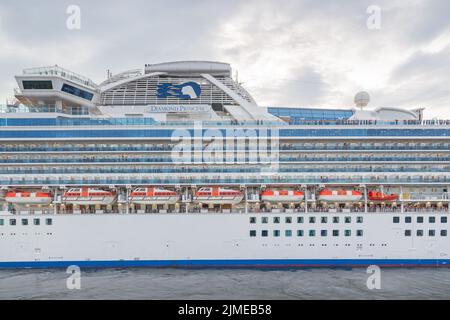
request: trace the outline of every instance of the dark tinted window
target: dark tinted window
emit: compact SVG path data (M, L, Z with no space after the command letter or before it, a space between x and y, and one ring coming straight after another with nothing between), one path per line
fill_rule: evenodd
M93 97L93 94L91 93L72 86L67 84L63 84L61 91L80 97L87 100L91 101Z
M53 89L52 82L53 81L33 81L25 80L27 81L23 81L23 88L26 89L35 89L42 90Z

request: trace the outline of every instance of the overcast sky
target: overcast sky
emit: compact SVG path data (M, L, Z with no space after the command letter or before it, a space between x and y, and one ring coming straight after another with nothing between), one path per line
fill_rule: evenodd
M450 1L425 1L413 0L365 1L235 0L205 0L79 1L42 0L36 1L0 0L0 97L12 96L12 91L15 86L14 75L19 74L23 68L56 64L89 77L98 83L104 80L108 68L114 73L135 68L142 68L144 64L181 60L209 60L229 62L235 70L239 70L239 79L260 105L328 107L353 107L353 95L360 90L367 90L372 98L371 107L386 106L397 106L410 108L427 107L426 117L450 118ZM68 5L78 5L81 10L81 30L69 30L66 26ZM374 4L381 9L381 29L369 29L367 7Z

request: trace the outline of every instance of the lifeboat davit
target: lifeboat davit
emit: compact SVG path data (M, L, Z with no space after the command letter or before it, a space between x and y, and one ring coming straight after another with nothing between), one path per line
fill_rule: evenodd
M174 204L179 201L180 196L177 192L169 190L158 188L149 187L147 188L138 188L131 192L130 197L130 202L137 204Z
M266 190L261 193L261 200L267 202L289 203L298 202L302 201L304 198L304 193L300 191L292 190L272 190L268 189L270 190Z
M363 194L361 192L353 190L335 190L325 189L319 192L318 200L322 201L331 202L349 202L358 201L362 199L363 198Z
M396 194L384 194L383 192L375 191L369 191L368 193L368 197L369 201L395 201L398 199L398 195Z
M202 187L195 193L194 200L196 202L207 204L237 204L242 201L244 196L242 192L238 190L229 189L220 187Z
M64 193L62 201L68 204L85 205L108 205L113 203L115 199L115 195L112 192L99 189L85 187L81 188L72 188L68 190L68 191Z
M20 205L49 205L52 201L52 197L50 193L44 192L26 192L12 191L6 193L5 197L5 201L9 203Z

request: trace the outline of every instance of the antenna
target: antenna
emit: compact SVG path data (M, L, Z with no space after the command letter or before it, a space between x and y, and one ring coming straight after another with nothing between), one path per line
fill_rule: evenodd
M370 101L370 97L368 93L364 91L363 91L356 93L354 100L355 105L361 109L361 110L368 105Z

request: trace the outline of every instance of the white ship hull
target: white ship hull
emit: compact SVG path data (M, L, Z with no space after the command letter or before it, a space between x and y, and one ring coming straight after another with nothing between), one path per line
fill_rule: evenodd
M63 202L67 204L80 205L108 205L112 204L115 200L115 197L91 197L87 198L75 197L65 197L64 199L63 197Z
M263 202L282 203L297 203L304 200L304 196L299 196L289 195L287 196L262 196L261 199Z
M319 201L330 202L336 202L340 203L351 202L361 201L362 200L362 196L360 195L320 195L318 198Z
M180 196L174 196L172 197L132 197L130 198L130 202L136 204L149 205L153 205L153 204L157 205L172 204L176 204L179 200Z
M27 198L8 198L4 200L7 202L16 205L24 206L28 205L32 206L43 205L48 205L52 202L52 198L36 197L29 197Z
M223 196L225 197L219 197L215 198L211 197L194 197L194 202L205 204L211 204L234 205L238 204L243 200L243 196L233 197L229 197Z
M445 266L450 265L450 239L439 235L439 230L447 228L447 224L441 223L440 217L448 214L398 214L401 223L393 223L393 214L349 214L352 223L343 223L344 215L340 214L340 223L331 223L336 214L232 214L209 214L144 214L76 215L19 216L11 215L0 216L4 220L2 241L0 241L0 266L5 268L20 267L63 267L74 264L83 267L146 266L176 266L197 267L220 266L260 267L269 266L364 266L374 264L382 266L410 266L414 265ZM418 216L426 217L425 224L418 226L414 222ZM424 229L424 235L418 238L415 231L419 228ZM427 216L435 216L436 223L428 224ZM404 223L404 216L412 217L413 224ZM436 229L436 236L430 237L427 233L429 229ZM41 225L33 225L31 221L36 218L41 218ZM404 233L404 229L413 229L412 235L407 237ZM20 219L30 219L29 225L21 225ZM261 217L269 217L269 224L262 224ZM17 225L9 225L9 219L17 219ZM262 230L268 230L268 237L261 237ZM308 222L310 217L316 217L317 221L313 224ZM329 219L325 225L319 221L322 217ZM292 217L292 223L285 223L285 217ZM256 237L250 237L250 230L256 230ZM281 231L278 238L273 235L275 229ZM297 236L297 230L304 230L304 236ZM309 230L316 230L316 236L309 236ZM351 230L351 236L344 236L344 230ZM45 219L52 219L52 225L44 224ZM250 223L249 217L256 217L256 223ZM275 217L279 217L282 223L273 223ZM285 236L286 230L292 230L292 236ZM303 217L303 223L297 223L297 217ZM327 236L321 236L321 230L327 230ZM333 230L339 230L339 236L333 236ZM357 230L362 230L363 236L357 236ZM357 217L362 217L363 222L357 223Z

